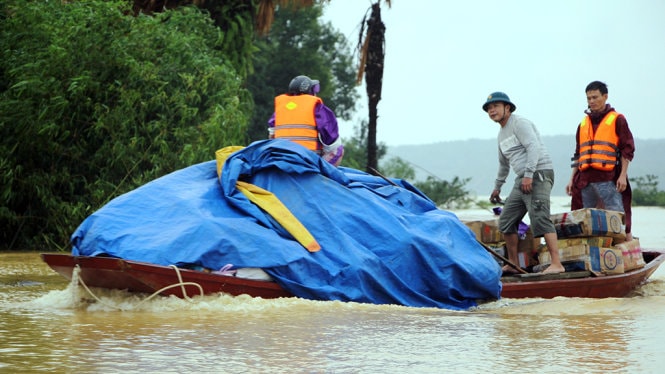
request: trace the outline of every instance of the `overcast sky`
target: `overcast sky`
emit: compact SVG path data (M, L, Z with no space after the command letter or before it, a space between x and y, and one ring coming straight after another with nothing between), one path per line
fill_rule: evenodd
M604 81L609 87L609 103L626 116L635 137L641 139L664 139L665 135L665 6L664 0L564 0L554 1L508 0L499 1L477 0L393 0L391 9L382 1L381 13L386 29L386 50L382 97L378 109L378 141L391 145L425 144L443 141L496 137L498 124L491 122L481 107L489 93L503 90L517 106L517 113L532 120L543 135L574 135L586 105L585 86L594 79ZM324 9L324 21L328 21L355 46L357 42L360 23L374 0L332 0ZM365 86L360 88L361 104L356 120L339 122L342 137L353 137L353 126L361 119L368 119Z

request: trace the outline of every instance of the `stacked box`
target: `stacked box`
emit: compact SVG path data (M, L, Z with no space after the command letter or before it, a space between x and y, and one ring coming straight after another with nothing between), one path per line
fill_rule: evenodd
M613 237L599 236L597 237L589 237L569 238L559 239L557 242L557 248L563 248L570 247L582 244L588 244L589 246L604 247L612 247L613 241Z
M465 225L470 228L475 235L477 240L485 244L491 249L505 257L508 257L507 251L503 235L498 229L498 219L481 221L464 221ZM518 258L519 266L526 268L537 265L537 260L535 256L541 239L535 239L531 230L529 228L526 233L525 238L518 241Z
M518 244L518 252L527 252L532 253L538 249L538 245L536 243L540 243L540 239L535 239L532 232L530 228L526 231L525 239L519 239Z
M569 247L559 248L560 259L563 264L583 263L586 270L601 272L607 274L619 274L625 271L622 251L618 249L593 246L586 244L580 244ZM549 252L543 252L539 254L539 260L540 264L547 264L551 263L551 258Z
M492 220L478 221L465 221L464 224L472 230L476 236L476 239L486 244L503 243L504 239L503 235L498 228L498 222L497 218ZM540 243L540 239L535 239L532 232L529 228L524 239L519 239L519 251L531 251L539 246L535 242Z
M625 230L623 213L615 211L589 208L585 208L568 212L552 215L551 219L556 229L558 238L584 237L597 236L607 236L620 239L625 238Z
M498 243L503 241L503 237L502 233L498 229L498 219L491 219L493 220L477 221L472 221L464 222L466 226L470 228L475 234L477 239L483 243Z
M491 245L492 244L486 246L491 249L494 252L500 255L500 256L507 257L507 254L505 246L503 243L499 243L501 244ZM503 264L503 261L501 260L496 256L492 256L499 264Z
M586 261L589 255L589 245L585 244L579 244L574 246L564 247L559 247L560 262ZM550 252L546 250L538 255L538 259L540 264L551 264L551 257Z
M518 252L518 261L514 264L524 268L526 268L537 265L537 261L534 257L532 252ZM506 258L508 257L507 249L504 242L496 244L490 244L486 246L496 253ZM504 265L503 261L502 261L495 256L493 256L499 264Z
M620 274L625 272L623 259L621 250L611 248L593 247L589 247L590 255L589 261L586 263L587 267L586 269L592 271L601 272L605 274Z
M615 245L626 242L626 238L625 233L622 235L618 235L620 236L613 237L613 244Z
M518 257L519 265L525 268L537 265L538 263L537 256L538 250L540 243L540 238L534 238L531 229L529 228L524 239L519 239L518 244Z
M646 264L642 254L642 250L638 239L634 239L630 241L615 245L613 248L621 251L624 263L624 270L627 271L644 267Z

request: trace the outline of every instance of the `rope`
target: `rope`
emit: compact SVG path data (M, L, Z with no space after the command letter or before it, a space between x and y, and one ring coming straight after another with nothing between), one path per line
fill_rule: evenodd
M191 302L192 300L187 294L185 286L196 286L199 290L200 296L204 296L203 288L197 283L193 282L183 282L179 269L174 264L169 266L175 270L179 282L162 288L156 291L146 298L142 300L136 305L137 307L163 292L163 291L180 286L183 298ZM77 264L74 269L72 279L72 283L78 283L87 291L89 295L99 303L113 309L123 310L123 311L128 309L107 303L102 300L94 294L79 275L80 271L79 265Z

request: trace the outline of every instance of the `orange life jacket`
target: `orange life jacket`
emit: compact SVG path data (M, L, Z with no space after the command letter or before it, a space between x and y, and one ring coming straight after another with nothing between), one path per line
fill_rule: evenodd
M318 103L322 103L321 99L315 96L306 94L294 96L284 94L275 97L275 138L281 138L289 140L302 145L308 149L315 151L319 151L322 147L318 137L318 132L315 119L315 108Z
M620 113L611 110L603 119L594 133L592 124L589 116L585 116L580 124L579 137L579 156L577 164L580 171L584 171L591 167L591 168L603 171L612 171L619 162L619 151L618 147L619 143L619 138L616 132L616 120Z

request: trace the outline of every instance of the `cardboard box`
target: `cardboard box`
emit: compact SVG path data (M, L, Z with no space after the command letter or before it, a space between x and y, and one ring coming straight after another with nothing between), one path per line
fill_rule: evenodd
M533 236L531 229L529 228L526 233L525 239L519 239L518 244L518 252L525 252L532 253L538 249L538 244L535 243L540 243L540 238L536 239Z
M493 220L479 221L472 221L464 222L466 226L470 228L475 234L477 239L483 243L498 243L503 241L503 237L502 233L498 229L498 219L491 219Z
M589 245L585 244L579 244L574 246L564 247L563 248L559 247L559 256L561 262L584 261L588 258L589 254ZM549 252L546 248L544 252L539 253L538 259L540 264L551 264L551 257Z
M507 253L504 243L500 243L496 245L492 244L486 246L499 255L507 258ZM491 256L501 265L503 265L503 261L501 260L496 256Z
M613 241L613 237L599 236L592 237L566 238L557 240L557 248L563 248L570 247L582 244L588 244L589 246L604 247L612 247Z
M623 213L615 211L589 208L585 208L568 212L552 215L551 219L556 229L558 238L582 237L603 236L608 236L614 238L625 238L625 230Z
M626 241L625 226L623 231L622 229L622 233L613 236L613 243L614 245L622 243Z
M621 274L625 272L623 258L621 250L611 248L593 247L589 247L590 254L589 255L589 260L587 264L587 270L595 271L599 271L605 274Z
M621 251L624 263L624 271L627 271L644 267L646 264L643 257L641 247L638 239L634 239L631 241L622 243L612 247Z
M534 256L533 252L518 252L518 261L514 264L524 268L526 268L537 265L537 262ZM507 250L504 242L493 245L491 244L487 245L490 249L504 257L508 258ZM504 265L503 261L497 258L497 256L493 256L497 261L500 265Z
M560 257L560 261L564 264L578 263L583 262L586 270L605 273L606 274L620 274L625 272L623 256L622 251L618 249L593 246L586 244L580 244L572 247L559 248ZM549 252L543 252L539 254L539 260L540 264L547 264L551 263L551 258Z
M533 234L529 228L524 239L518 239L518 253L526 253L537 254L541 242L541 238L533 238ZM505 244L505 241L503 241L502 244Z

